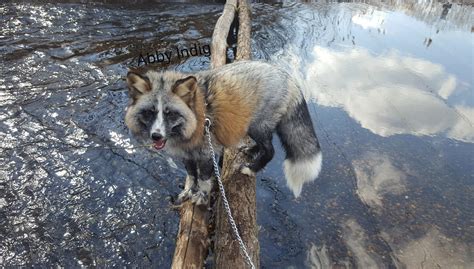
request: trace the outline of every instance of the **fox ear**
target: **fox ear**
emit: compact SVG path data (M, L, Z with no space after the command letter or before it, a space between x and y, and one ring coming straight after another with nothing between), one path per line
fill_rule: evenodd
M173 93L174 93L180 97L185 103L190 104L190 103L194 98L197 87L197 79L193 76L188 76L188 77L176 81L173 87Z
M151 87L150 82L147 78L140 75L131 71L129 71L127 75L127 82L129 90L129 96L134 99L138 98L141 95L147 92L151 91Z

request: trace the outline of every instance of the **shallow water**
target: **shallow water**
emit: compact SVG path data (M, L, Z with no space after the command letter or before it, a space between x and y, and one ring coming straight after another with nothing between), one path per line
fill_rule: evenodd
M323 151L323 170L318 180L305 186L301 197L295 200L285 185L281 167L283 155L279 147L274 159L257 178L258 222L260 226L261 262L263 268L473 268L474 224L474 123L472 6L454 4L450 7L423 1L368 1L368 3L253 4L253 57L281 64L306 84L306 95ZM138 66L140 55L209 44L213 28L222 6L210 4L144 4L129 6L118 4L32 4L22 3L0 3L0 18L6 22L0 33L2 59L0 83L0 161L0 263L4 266L131 266L165 268L171 263L179 215L169 207L171 198L179 192L184 173L179 163L164 155L151 154L143 149L133 149L123 122L127 96L123 78L129 67ZM204 55L178 59L176 55L171 62L155 64L155 68L193 71L208 68L210 59Z

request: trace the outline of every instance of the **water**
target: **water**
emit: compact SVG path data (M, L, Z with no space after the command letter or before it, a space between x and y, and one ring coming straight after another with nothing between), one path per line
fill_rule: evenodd
M282 65L307 85L305 92L324 154L323 172L316 182L306 186L300 198L295 200L285 185L281 167L283 155L279 147L274 159L258 177L257 188L262 268L474 268L473 252L474 152L473 44L472 34L473 7L454 3L450 6L426 1L364 1L367 3L253 3L253 57ZM185 174L181 164L164 155L155 155L140 149L133 149L123 121L127 95L123 78L129 67L137 66L141 54L209 44L213 28L222 6L211 4L94 4L88 6L76 3L36 4L22 2L0 4L0 17L5 23L1 30L0 125L0 264L7 266L129 266L167 268L171 262L179 215L169 207L173 197L178 193ZM155 68L193 71L209 68L209 57L201 55L157 64Z

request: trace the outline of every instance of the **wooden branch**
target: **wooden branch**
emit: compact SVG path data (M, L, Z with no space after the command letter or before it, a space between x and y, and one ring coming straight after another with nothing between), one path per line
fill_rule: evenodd
M256 220L256 180L255 175L251 176L243 175L236 167L251 160L246 160L246 156L237 149L227 149L224 154L224 161L222 175L225 188L232 212L241 236L253 261L254 265L259 268L259 254L258 231ZM203 268L209 245L209 212L206 207L193 205L189 200L182 205L180 213L181 215L180 224L172 266L173 269L192 268ZM219 196L214 208L215 220L215 232L216 238L214 243L215 263L215 268L246 268L246 264L239 249L239 245L234 236L227 220L227 216ZM225 5L223 13L217 22L213 33L211 47L212 54L211 59L211 69L224 65L226 60L227 36L237 8L237 0L228 0ZM239 0L239 18L238 51L236 59L250 59L251 52L250 43L250 11L246 0ZM250 142L250 138L245 138L247 146Z
M196 269L204 267L204 262L207 256L209 246L208 213L207 207L201 206L197 206L191 203L191 201L186 201L182 206L180 210L180 215L181 215L178 235L177 238L175 251L171 268L174 269L178 269L191 268Z
M239 23L238 42L237 46L238 48L237 53L236 60L251 60L251 28L250 9L248 5L247 0L239 0Z
M227 0L222 14L219 18L214 29L212 37L211 50L212 54L211 59L211 68L215 68L221 66L225 64L226 57L227 41L226 43L228 33L233 20L237 5L237 0Z
M208 251L210 239L209 238L209 219L207 207L193 205L190 201L186 201L182 206L180 210L180 221L175 250L172 265L172 269L203 268ZM211 49L212 53L211 66L213 68L225 64L226 48L227 48L226 40L230 25L233 19L237 4L236 0L227 1L224 7L223 13L218 20L216 24L212 39Z
M247 250L256 268L259 268L259 252L258 231L256 209L256 177L242 174L238 168L238 165L249 161L239 149L234 148L225 150L223 167L223 181L227 196L233 216L241 236L247 248ZM223 206L221 198L219 198L217 204L215 235L214 249L215 255L215 268L219 269L228 268L248 268L240 250L239 245L233 234L227 218L227 215ZM249 139L246 139L246 145L249 145Z
M258 230L256 214L256 177L242 174L239 168L241 164L250 162L245 154L237 148L233 148L224 150L224 157L222 177L224 185L234 219L244 242L256 268L259 268L259 253ZM249 268L246 264L230 226L220 196L217 203L216 217L214 250L215 254L215 268ZM251 58L250 36L251 27L250 20L250 10L246 0L239 0L239 27L236 60L248 60ZM248 137L244 139L244 145L248 147L251 143Z

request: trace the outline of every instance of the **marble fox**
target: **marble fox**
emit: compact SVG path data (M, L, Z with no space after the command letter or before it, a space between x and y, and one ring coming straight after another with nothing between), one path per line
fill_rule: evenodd
M142 143L151 144L155 150L163 150L182 160L187 171L186 185L183 191L178 197L180 202L189 199L198 204L206 204L212 186L213 166L205 132L205 119L210 119L211 123L210 132L215 149L220 153L224 147L235 146L246 134L255 141L255 145L246 151L251 156L252 162L241 167L243 173L255 173L262 169L273 157L274 153L272 138L275 132L278 136L287 155L283 165L287 184L297 198L301 194L303 183L315 180L321 171L322 157L320 147L300 84L284 70L267 63L256 61L239 61L216 69L189 74L169 71L165 72L148 71L144 73L128 72L127 79L130 101L126 111L125 122L132 135Z

